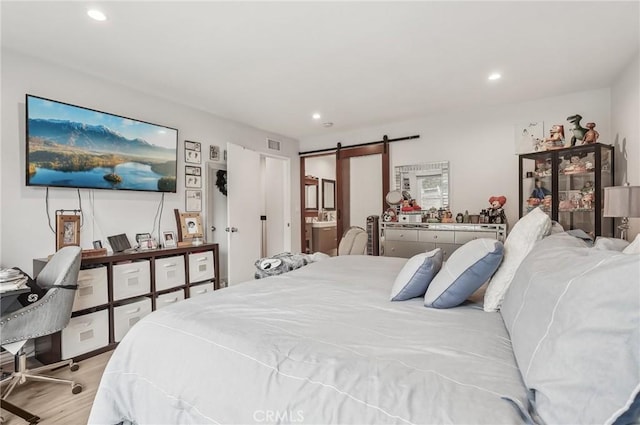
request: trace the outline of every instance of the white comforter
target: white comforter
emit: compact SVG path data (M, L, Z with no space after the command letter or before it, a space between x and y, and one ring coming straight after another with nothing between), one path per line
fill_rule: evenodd
M428 423L432 424L521 423L515 409L500 397L505 396L523 401L527 398L501 316L471 305L445 310L425 309L422 298L401 302L388 301L394 278L406 260L386 257L344 256L321 261L282 275L240 284L156 311L135 325L118 346L105 371L90 415L89 424L193 424L262 423L347 424Z

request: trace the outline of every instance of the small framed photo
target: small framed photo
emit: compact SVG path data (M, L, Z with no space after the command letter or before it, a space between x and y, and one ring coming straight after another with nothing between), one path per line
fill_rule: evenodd
M186 190L186 211L191 212L198 212L202 210L202 190Z
M200 164L201 162L201 154L199 151L191 150L185 150L185 162L189 163Z
M56 251L66 246L80 246L80 215L70 215L58 214L56 221Z
M176 247L176 240L175 233L171 231L165 231L163 233L164 247L167 248L172 247Z
M194 151L201 152L201 146L200 142L188 141L185 140L185 149Z
M220 161L220 147L218 146L213 145L211 146L210 147L210 160Z
M191 166L185 166L185 173L186 175L190 175L201 176L201 167Z
M176 208L174 211L176 218L178 230L178 237L180 241L186 241L191 242L197 238L203 238L203 228L200 213L196 212L180 212Z
M136 241L138 244L139 245L144 245L148 240L152 239L152 237L150 233L137 233L135 237Z
M100 240L97 240L92 242L94 250L95 249L99 249L103 248L102 243Z
M201 176L191 175L187 175L185 178L185 186L188 188L201 188L201 180L202 180Z

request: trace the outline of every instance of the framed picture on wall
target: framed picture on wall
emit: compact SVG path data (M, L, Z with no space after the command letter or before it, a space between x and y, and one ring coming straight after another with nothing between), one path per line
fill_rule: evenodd
M56 218L56 251L66 246L80 246L80 215L71 215L59 214Z
M536 151L540 141L544 138L544 121L530 121L521 123L515 125L515 154L531 153Z
M202 209L202 190L186 190L185 200L186 204L185 206L187 212L200 212Z
M189 163L200 164L201 162L201 154L199 151L191 150L186 150L185 148L185 162Z
M201 167L191 166L185 166L185 173L186 175L190 175L201 176Z
M188 175L186 176L185 177L185 186L188 188L201 188L201 176L192 175Z
M220 161L220 147L218 146L212 145L210 148L210 160Z
M185 140L185 149L194 151L201 152L201 146L200 142L188 141Z

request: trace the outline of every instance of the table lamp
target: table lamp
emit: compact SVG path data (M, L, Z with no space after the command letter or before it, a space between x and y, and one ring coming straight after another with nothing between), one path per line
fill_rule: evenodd
M620 238L627 241L627 232L629 228L628 217L640 217L640 186L631 186L627 183L623 186L604 187L604 217L622 217L622 222L618 227L621 232Z

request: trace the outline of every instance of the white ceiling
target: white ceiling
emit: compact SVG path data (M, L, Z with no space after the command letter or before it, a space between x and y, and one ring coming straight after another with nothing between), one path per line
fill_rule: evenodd
M523 101L608 86L638 52L640 36L639 2L586 1L552 2L254 2L57 2L5 1L1 3L2 47L21 51L184 104L263 129L298 138L392 122L447 111ZM100 24L86 17L89 6L98 6L109 18ZM488 82L487 75L495 70L505 75L501 81ZM320 121L311 120L313 111L323 114ZM321 126L324 120L336 123L331 129Z

